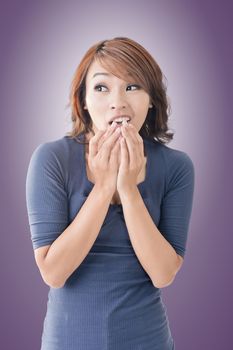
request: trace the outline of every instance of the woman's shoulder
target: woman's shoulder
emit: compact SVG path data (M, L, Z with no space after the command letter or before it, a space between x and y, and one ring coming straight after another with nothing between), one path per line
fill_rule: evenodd
M72 170L71 169L76 166L79 157L78 153L80 148L76 146L80 144L76 140L71 138L67 136L63 136L63 137L41 143L33 149L29 162L28 172L33 174L36 172L40 172L48 174L53 174L57 175L57 177L66 179L68 175L68 169Z
M193 173L194 169L194 165L193 161L190 156L186 151L174 148L173 148L154 139L152 140L147 140L147 144L148 144L151 150L151 154L154 154L156 158L156 161L160 161L165 168L169 173L173 173L178 171L182 169L183 168L190 169Z
M64 181L68 181L68 169L75 167L77 163L78 151L81 148L77 148L78 142L66 136L53 140L44 142L35 147L31 155L28 168L28 174L33 175L37 173L50 175L52 174L58 179L64 179Z
M54 140L43 142L36 146L32 153L32 157L34 158L47 159L56 158L57 161L63 162L69 158L69 155L72 150L79 143L73 139L65 135L64 137L58 138Z

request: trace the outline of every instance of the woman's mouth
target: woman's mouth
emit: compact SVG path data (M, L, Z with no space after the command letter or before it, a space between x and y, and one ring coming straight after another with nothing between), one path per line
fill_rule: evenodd
M109 126L110 125L114 122L113 121L119 126L123 125L123 123L129 123L131 119L132 118L125 117L122 117L118 118L109 122Z

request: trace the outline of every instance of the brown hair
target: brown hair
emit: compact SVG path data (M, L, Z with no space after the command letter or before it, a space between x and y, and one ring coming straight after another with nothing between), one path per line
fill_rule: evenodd
M98 42L89 48L76 70L71 85L68 106L71 106L71 110L72 130L66 134L73 139L81 133L86 133L91 131L94 134L92 127L92 120L87 110L84 109L85 97L86 89L85 82L88 69L95 59L107 70L119 78L123 79L127 75L132 76L150 96L153 107L149 109L144 123L139 132L140 136L152 139L156 138L160 143L169 143L173 138L174 133L169 133L167 124L169 115L171 110L166 93L167 88L163 80L164 76L160 68L152 56L138 43L126 37L115 37L115 38Z

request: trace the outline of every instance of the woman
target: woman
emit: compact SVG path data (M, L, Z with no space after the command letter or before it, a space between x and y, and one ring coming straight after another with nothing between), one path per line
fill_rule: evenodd
M173 139L173 134L168 132L168 105L162 72L153 58L140 44L126 37L118 37L99 42L88 50L75 72L70 93L70 103L72 110L72 131L62 138L39 145L32 154L27 174L26 187L27 207L35 259L43 280L50 288L48 296L46 317L44 321L41 350L108 350L168 350L175 349L175 343L171 333L165 305L162 300L161 289L171 284L182 265L185 252L193 199L194 181L194 167L191 159L185 152L168 147L165 143Z

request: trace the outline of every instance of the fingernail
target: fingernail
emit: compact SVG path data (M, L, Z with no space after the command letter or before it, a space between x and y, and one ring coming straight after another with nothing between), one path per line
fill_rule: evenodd
M116 126L117 124L114 120L111 125L112 128Z

